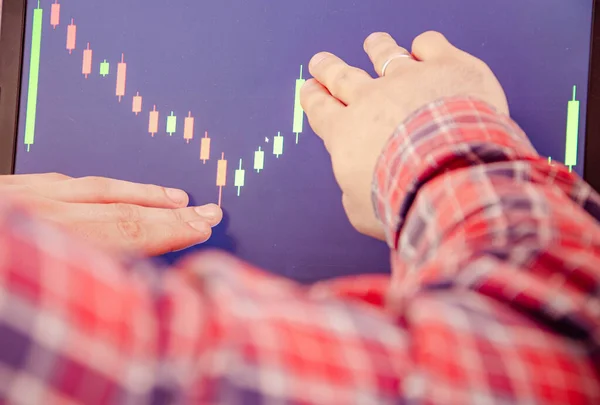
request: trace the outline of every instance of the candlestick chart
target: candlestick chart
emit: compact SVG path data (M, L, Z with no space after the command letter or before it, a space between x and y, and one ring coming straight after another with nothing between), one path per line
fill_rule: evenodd
M127 85L128 65L136 62L127 60L125 53L121 53L116 60L106 57L99 57L94 51L93 38L81 38L78 32L78 24L75 16L63 17L68 11L63 8L59 0L55 0L49 7L43 7L39 2L33 13L31 24L31 46L24 142L29 152L34 147L36 136L36 118L42 44L42 28L45 23L50 25L56 36L63 36L66 57L71 57L72 63L81 64L81 73L86 79L93 75L98 75L106 81L106 88L114 91L115 101L131 111L140 121L140 135L143 129L151 138L161 134L178 139L183 139L186 147L199 147L198 157L204 163L220 156L217 173L213 173L217 190L215 202L222 205L222 188L234 186L239 197L246 184L245 162L250 161L251 172L259 174L268 166L268 156L279 158L284 154L284 145L291 145L284 140L289 136L294 138L297 145L304 128L304 114L300 102L300 91L305 81L302 64L299 65L299 74L294 78L290 75L290 81L294 80L293 105L293 113L290 132L274 129L272 139L267 136L268 143L256 146L250 159L229 155L224 151L212 151L211 133L201 127L202 123L198 121L198 112L184 109L180 112L162 109L159 100L145 100L143 89L129 89ZM565 149L564 160L559 159L572 170L577 165L580 130L580 103L576 98L577 86L573 86L572 99L568 101ZM237 165L226 165L229 159L236 161ZM556 159L549 156L547 161L553 165ZM198 143L193 143L196 138L200 138ZM49 18L44 20L48 12Z
M65 56L81 66L81 74L87 79L94 74L102 77L106 82L107 89L114 92L115 102L121 104L140 120L140 132L151 138L162 135L182 140L182 147L193 147L195 139L199 138L198 159L204 164L213 159L218 159L214 178L217 191L215 201L220 207L223 202L223 187L235 187L237 196L242 196L242 190L247 184L246 159L230 156L224 151L214 151L211 135L198 124L198 114L188 110L183 116L172 110L166 111L160 107L160 100L146 100L142 89L129 89L128 84L128 67L131 62L122 52L118 60L113 61L108 57L99 57L94 50L92 38L81 39L76 17L67 18L66 30L60 30L64 20L63 14L67 12L58 0L54 0L47 11L38 0L31 23L31 46L24 143L29 153L35 147L37 102L40 76L40 57L42 50L42 34L43 24L48 23L57 36L64 35ZM272 138L267 136L264 145L258 145L252 152L251 172L259 174L268 167L268 155L278 159L284 155L284 145L290 144L284 140L289 136L297 145L304 130L305 115L300 102L300 92L305 80L303 67L300 63L296 76L290 75L293 91L289 98L293 105L293 115L291 119L291 128L287 135L282 130L274 130ZM49 19L45 20L45 13L49 11ZM229 160L233 160L236 164L228 164Z
M21 89L18 105L18 137L14 172L21 174L59 172L75 177L98 176L186 190L192 206L214 203L223 206L224 218L207 242L193 249L217 248L227 250L261 267L298 280L309 281L350 274L389 271L389 250L386 244L361 235L349 225L328 154L320 139L312 134L300 102L300 91L308 76L306 62L318 51L331 51L350 64L375 74L361 43L373 31L388 31L402 46L409 46L417 34L432 29L442 32L458 46L488 63L505 89L513 117L550 165L562 164L583 175L591 7L547 7L547 1L499 2L427 0L404 3L393 1L304 0L291 6L287 2L231 0L217 2L146 0L28 0L26 7L23 41Z

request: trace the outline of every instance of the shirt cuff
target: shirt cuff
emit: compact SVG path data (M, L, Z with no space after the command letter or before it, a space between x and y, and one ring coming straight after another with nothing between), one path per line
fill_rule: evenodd
M427 183L441 174L454 170L497 162L530 159L537 159L539 156L523 131L509 116L499 113L490 105L478 99L465 97L438 100L423 107L408 117L396 130L386 145L377 163L372 186L372 198L376 215L384 226L387 242L391 249L397 248L398 236L406 217L419 190Z

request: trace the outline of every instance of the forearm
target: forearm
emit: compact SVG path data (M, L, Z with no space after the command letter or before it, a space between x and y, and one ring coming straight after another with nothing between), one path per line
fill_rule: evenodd
M59 401L82 404L126 403L147 404L172 401L186 403L248 403L258 399L277 398L309 404L334 403L353 403L358 397L377 404L394 403L399 386L398 360L405 356L405 336L386 317L367 306L322 296L287 280L273 277L228 255L212 253L191 257L172 269L157 269L148 263L112 258L34 220L17 209L0 204L0 244L6 252L0 265L0 401L23 403Z
M208 304L179 271L163 272L145 262L132 261L124 262L106 255L28 216L18 208L2 202L0 206L0 244L3 250L0 272L0 400L15 404L61 402L88 404L113 403L154 403L162 395L180 392L190 374L206 352L200 350L208 338L213 339L217 329Z
M380 172L395 174L381 177L377 183L377 207L388 231L388 240L393 249L395 290L400 297L411 291L470 289L537 318L544 318L560 330L565 316L575 316L588 322L584 327L590 334L599 320L583 302L595 301L600 277L600 229L596 221L600 218L600 200L590 187L562 166L551 166L535 152L523 133L508 117L500 116L482 103L459 99L437 103L422 110L410 119L392 139L379 167Z

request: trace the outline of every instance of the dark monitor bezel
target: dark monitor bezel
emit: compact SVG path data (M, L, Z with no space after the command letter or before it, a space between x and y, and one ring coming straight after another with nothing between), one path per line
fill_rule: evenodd
M22 67L25 31L26 0L10 0L3 3L0 30L0 169L0 174L10 174L14 173L18 132L18 119L20 94L22 75ZM600 18L596 10L597 1L594 0L591 39L591 49L590 68L586 124L584 172L584 179L598 191L600 191Z
M0 174L10 174L14 173L16 153L16 147L18 132L18 121L24 41L25 33L26 0L3 1L0 28Z

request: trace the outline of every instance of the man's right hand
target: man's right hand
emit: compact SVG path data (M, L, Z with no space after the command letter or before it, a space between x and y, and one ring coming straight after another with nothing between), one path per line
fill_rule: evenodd
M301 92L301 101L312 128L323 141L331 156L334 173L342 191L342 202L351 224L360 232L381 239L385 238L382 226L377 219L373 207L371 190L376 164L388 140L406 118L420 108L439 99L454 97L473 97L486 102L503 114L508 114L508 104L502 88L491 70L483 62L450 44L442 34L428 31L413 40L412 52L400 47L392 37L385 33L374 33L365 40L364 49L370 58L379 77L373 78L365 71L349 65L338 57L330 53L322 52L314 56L309 65L309 69L314 78L306 82Z
M211 236L212 228L222 220L222 210L214 204L197 207L187 207L189 199L185 191L98 177L72 178L64 175L51 173L47 174L0 176L0 196L15 197L38 217L52 222L98 245L116 250L136 250L148 255L157 255L181 249L204 242Z

